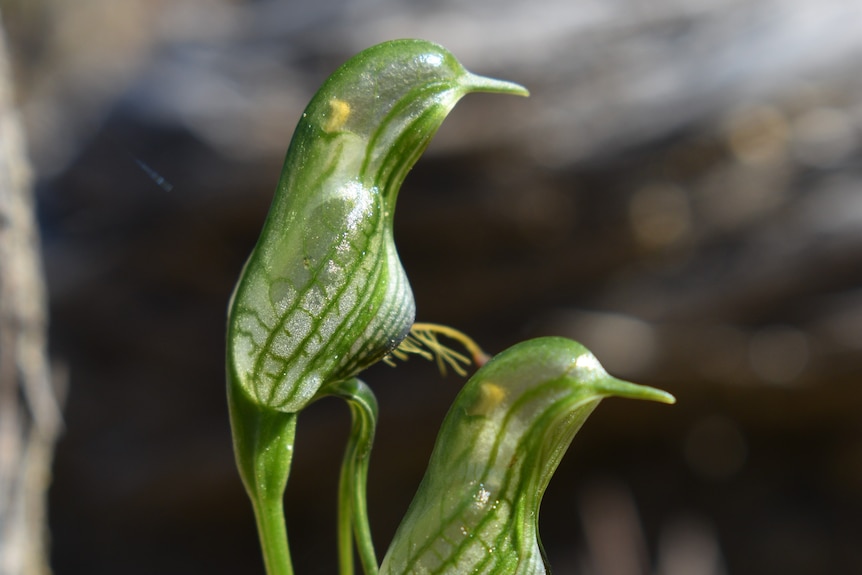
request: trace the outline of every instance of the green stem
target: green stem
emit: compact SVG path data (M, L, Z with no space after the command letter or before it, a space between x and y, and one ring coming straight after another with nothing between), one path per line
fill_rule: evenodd
M350 407L352 419L352 428L342 463L339 484L338 523L338 543L340 575L354 575L353 557L353 540L355 536L357 550L365 575L378 575L378 564L369 525L366 497L367 474L370 455L377 419L377 401L371 389L359 379L354 378L337 384L327 389L328 393L345 399Z
M287 537L282 501L280 499L276 501L263 500L253 503L258 531L262 549L266 571L267 575L293 575L293 571Z
M272 575L294 575L290 554L283 508L283 496L291 466L295 436L297 414L280 412L255 405L238 386L228 383L228 400L236 461L242 480L253 506L267 574Z

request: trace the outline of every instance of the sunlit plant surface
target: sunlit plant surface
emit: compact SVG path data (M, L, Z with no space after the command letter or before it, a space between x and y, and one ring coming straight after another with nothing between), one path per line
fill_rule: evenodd
M415 300L394 244L392 227L397 195L405 177L457 101L471 91L528 95L520 85L470 74L446 49L423 40L398 40L371 47L349 60L325 82L303 113L290 145L278 189L259 239L241 275L230 303L227 342L227 390L237 466L255 512L267 574L293 574L282 500L290 469L298 413L322 396L337 396L349 403L353 424L342 466L339 489L338 548L341 575L353 574L355 550L365 574L542 574L547 572L537 530L539 505L547 484L576 432L603 397L618 396L672 403L669 393L611 378L586 348L564 338L542 338L523 342L488 360L472 340L445 326L414 323ZM372 390L355 376L378 360L393 361L413 352L461 372L469 361L484 365L468 380L443 422L424 480L380 565L371 539L365 496L367 468L377 417L377 404ZM466 355L441 345L438 335L462 342Z

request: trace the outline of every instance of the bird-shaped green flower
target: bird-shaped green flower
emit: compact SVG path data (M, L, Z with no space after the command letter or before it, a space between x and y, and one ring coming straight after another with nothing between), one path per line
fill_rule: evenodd
M606 373L595 357L579 343L563 338L540 338L518 344L494 357L470 379L454 402L442 426L425 476L382 564L380 575L422 574L545 575L547 571L538 535L538 515L542 496L565 451L585 420L603 398L614 396L674 403L673 397L666 392L616 379Z
M407 335L414 319L414 298L393 241L393 217L398 191L405 177L457 101L467 93L481 91L526 95L526 90L519 85L472 75L444 48L423 40L400 40L377 45L350 59L326 81L302 115L291 143L275 198L258 242L245 267L230 304L228 331L228 378L257 404L285 412L297 412L310 402L323 386L349 378L386 355Z

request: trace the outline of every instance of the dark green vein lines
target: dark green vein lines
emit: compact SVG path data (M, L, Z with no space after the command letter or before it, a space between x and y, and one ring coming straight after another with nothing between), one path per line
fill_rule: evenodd
M670 397L662 392L615 379L606 373L593 356L578 343L563 338L542 338L521 343L496 356L473 376L456 399L443 424L425 476L383 562L380 575L471 573L501 575L538 575L546 573L538 540L538 516L540 503L547 484L574 435L603 397L620 396L669 402Z
M365 502L365 474L377 415L373 393L354 376L395 349L413 326L415 307L412 291L395 247L392 230L396 199L404 179L459 98L476 91L527 94L521 86L471 75L444 48L419 40L403 40L380 44L352 58L325 82L302 114L287 153L279 184L260 236L235 288L228 312L227 347L228 402L238 468L254 507L268 575L292 575L281 497L289 474L297 414L317 398L332 394L350 402L354 424L339 485L339 551L342 575L353 574L353 543L367 575L375 575L378 562L371 541ZM493 521L464 524L448 509L439 510L453 519L440 545L427 548L437 564L444 565L473 556L475 548L487 554L501 544L492 528Z
M277 192L257 245L236 288L229 315L228 375L249 397L265 407L295 413L319 395L325 386L351 377L392 350L407 335L414 316L413 296L391 236L395 203L402 182L452 107L465 94L477 91L526 94L522 87L469 74L446 50L427 42L409 40L386 43L362 53L332 74L305 109L289 148Z

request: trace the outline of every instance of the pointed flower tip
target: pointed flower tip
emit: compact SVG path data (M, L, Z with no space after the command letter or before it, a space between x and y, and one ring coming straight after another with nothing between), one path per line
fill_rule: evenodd
M608 378L600 388L599 390L608 396L651 401L666 404L676 404L676 398L671 394L665 391L648 386L637 384L614 378Z
M465 83L469 91L477 92L496 93L515 95L526 97L530 95L528 90L523 86L513 82L491 78L474 74L470 74Z
M665 391L653 388L646 388L650 390L650 395L643 398L665 404L672 405L676 403L676 399L675 396Z

